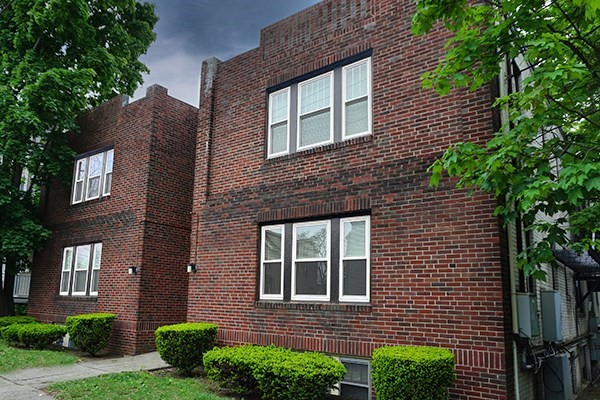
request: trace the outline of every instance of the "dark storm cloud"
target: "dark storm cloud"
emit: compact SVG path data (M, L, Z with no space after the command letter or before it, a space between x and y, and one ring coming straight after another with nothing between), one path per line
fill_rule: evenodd
M318 2L317 0L153 0L160 19L156 26L157 40L142 59L151 70L151 74L145 77L145 85L136 92L135 98L143 97L147 86L157 83L168 88L170 95L197 106L198 90L198 78L202 61L211 56L224 60L258 46L260 30L264 27Z

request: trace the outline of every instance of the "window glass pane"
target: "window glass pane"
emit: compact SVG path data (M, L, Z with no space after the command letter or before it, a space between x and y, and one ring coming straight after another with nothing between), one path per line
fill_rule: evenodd
M343 362L344 366L346 367L347 371L342 381L363 384L368 385L368 377L369 369L367 364L364 364L352 362Z
M89 171L88 175L89 177L98 176L101 174L104 154L102 153L91 156L89 160Z
M327 242L328 238L327 229L327 225L323 224L324 225L313 225L296 227L296 259L304 259L327 258Z
M92 272L92 276L91 283L90 292L97 293L98 291L99 271L100 270L95 270Z
M364 387L355 386L341 383L341 394L344 400L369 400L369 392L368 388Z
M330 112L328 108L325 111L301 117L300 122L300 141L299 146L302 147L324 142L330 140L330 127L331 129Z
M281 263L264 263L264 294L281 294L281 273L282 269L281 267Z
M282 229L278 228L272 228L274 229L265 230L265 253L264 260L281 260L282 233Z
M69 248L64 251L63 267L62 268L63 271L70 271L71 269L72 264L73 250Z
M347 68L345 71L346 73L345 81L346 85L346 96L345 100L350 100L355 99L359 97L367 96L368 92L367 69L367 62Z
M112 172L113 168L114 150L108 150L106 154L106 163L105 172Z
M343 227L344 235L344 257L365 257L365 233L366 221L352 221L350 222L345 222Z
M346 105L345 114L345 135L349 136L369 131L368 120L368 99L364 98L348 104Z
M81 246L77 247L76 258L76 262L75 269L78 270L85 270L87 271L89 265L90 257L90 245L84 245L86 246Z
M90 178L88 181L88 185L87 198L99 197L99 186L100 180L99 176L94 178Z
M102 246L101 242L94 245L94 249L93 268L95 269L99 269L101 264Z
M367 292L366 283L366 260L347 260L343 262L343 296L366 296Z
M110 194L112 182L112 173L110 173L105 175L104 190L103 194L107 195Z
M271 124L277 123L288 119L288 90L271 95Z
M62 293L66 293L68 292L70 281L69 283L70 276L70 272L68 271L66 271L62 273L61 279L61 283L60 292Z
M275 154L287 151L288 133L288 126L286 122L276 125L272 126L271 131L270 146L271 146L269 154Z
M296 262L296 295L327 295L327 262L319 261L313 262Z
M87 161L87 159L83 159L78 161L78 168L76 180L83 180L85 177Z
M85 292L86 288L87 273L87 269L86 271L75 271L73 292Z
M83 196L83 181L78 181L80 182L76 182L74 188L75 192L74 197L74 201L81 201Z
M321 78L312 81L306 84L301 85L301 114L309 113L318 110L329 107L330 103L330 74Z

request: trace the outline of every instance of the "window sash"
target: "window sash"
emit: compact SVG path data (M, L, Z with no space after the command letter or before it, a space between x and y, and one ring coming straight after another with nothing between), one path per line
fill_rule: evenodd
M105 164L104 178L102 181L102 195L105 196L110 195L112 182L112 177L114 157L114 150L111 149L106 152L104 166Z
M76 161L74 176L73 194L72 203L75 204L79 203L83 201L85 197L85 178L87 171L87 158L83 158Z
M333 104L334 94L334 90L333 71L328 73L321 75L298 84L298 105L297 112L298 116L297 121L297 146L298 150L302 150L333 142L334 120ZM328 127L327 138L323 140L302 146L302 122L320 115L328 112ZM310 107L302 95L321 80L327 80L329 86L328 91L327 104L323 105L319 104L314 107ZM320 103L319 98L316 103Z
M297 223L293 225L292 252L292 265L291 300L297 300L329 301L331 293L331 266L330 259L331 251L330 247L331 229L331 223L329 219L324 221L318 221L302 223ZM298 228L314 226L321 226L325 224L326 232L326 253L325 257L302 258L297 258L297 244L298 238L297 234ZM326 263L325 294L297 294L297 276L299 264L306 263L312 263L314 262L321 262Z
M284 271L283 269L284 265L285 243L285 225L272 225L270 226L266 226L261 229L261 259L260 282L260 299L283 300L284 276ZM280 293L266 293L266 269L266 265L280 263ZM281 253L279 259L267 259L267 231L280 230L281 234L281 241L280 245Z
M73 255L74 247L67 247L63 249L63 255L61 273L61 279L59 288L59 295L68 295L69 293L71 273L73 259Z
M289 153L290 126L289 122L290 118L290 88L285 88L285 89L269 94L269 125L268 127L269 131L267 147L268 145L268 157L273 157ZM286 145L284 150L273 152L274 142L274 137L275 129L283 126L285 124L286 134L286 140L285 138ZM276 114L276 108L275 104L285 95L285 112L278 118Z
M77 246L75 252L75 261L73 271L72 287L71 290L72 295L84 295L87 293L88 283L88 275L90 263L91 253L91 245L85 245L83 246ZM84 290L77 290L77 283L81 282L80 280L83 275ZM87 259L83 259L84 249L87 254Z
M340 238L339 283L339 294L340 301L349 302L370 302L370 216L359 216L361 217L340 218ZM345 274L344 261L365 261L365 295L344 295L344 278ZM351 223L353 222L364 222L365 229L364 236L364 251L362 256L345 256L345 223Z
M98 243L93 246L92 267L90 286L90 296L98 296L98 290L99 276L101 263L102 247L102 243Z
M371 71L371 57L346 66L342 69L342 97L343 101L342 120L342 135L343 139L347 139L367 135L371 133L372 120ZM366 101L366 105L367 113L366 117L367 121L367 127L365 130L353 133L348 133L348 118L347 113L350 107L363 101ZM357 95L353 95L348 89L349 77L350 73L363 66L364 66L366 75L365 79L366 91Z

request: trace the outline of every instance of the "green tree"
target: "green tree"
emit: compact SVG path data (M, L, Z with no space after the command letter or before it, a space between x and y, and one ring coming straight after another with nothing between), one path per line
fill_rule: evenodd
M413 22L413 32L422 34L444 26L452 32L444 57L435 69L424 74L424 86L433 87L441 94L448 93L454 87L467 87L473 91L494 80L519 83L515 71L522 75L521 87L501 93L495 104L503 116L503 127L486 143L455 143L430 168L432 186L438 186L443 173L456 178L457 187L476 188L493 195L500 200L496 212L507 224L520 217L527 231L539 231L545 238L530 244L518 257L520 267L528 274L544 280L541 264L555 265L552 249L553 244L588 252L597 258L600 232L600 19L600 0L489 0L477 3L464 0L418 0ZM500 76L508 70L508 77Z
M155 39L153 29L157 19L153 5L132 0L0 0L0 158L0 261L6 264L7 271L0 295L0 315L13 313L12 293L14 284L14 274L33 251L38 249L51 233L41 225L38 209L41 188L55 176L70 183L73 164L73 151L69 148L67 132L78 133L76 118L84 111L120 93L132 94L148 69L138 59ZM31 177L31 185L20 189L23 171L28 171Z

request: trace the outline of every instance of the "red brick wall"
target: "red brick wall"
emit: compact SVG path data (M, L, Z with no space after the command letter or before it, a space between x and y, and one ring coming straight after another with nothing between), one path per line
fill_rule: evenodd
M29 312L44 321L62 322L69 315L97 311L117 313L111 345L114 351L133 354L151 350L154 345L153 332L159 325L184 321L186 317L187 276L185 266L189 258L189 235L197 109L168 96L165 88L154 86L149 88L146 97L123 107L120 96L83 115L80 120L81 132L73 138L72 145L78 154L114 145L114 164L111 196L70 206L70 186L55 183L46 190L45 209L45 222L54 233L41 254L36 255L30 294ZM103 248L98 297L71 297L59 296L62 248L91 242L102 242ZM138 274L127 275L128 266L136 266Z
M427 168L446 146L458 140L483 140L492 134L491 94L485 89L473 94L457 90L444 98L421 88L420 75L437 64L446 34L440 30L422 38L410 34L410 20L414 10L412 1L326 1L262 30L260 47L218 65L212 82L205 63L199 119L193 213L199 222L192 224L192 259L200 268L190 277L188 320L218 322L221 342L228 344L246 343L275 344L342 355L369 357L377 346L403 344L441 346L451 349L456 356L458 380L451 390L454 399L509 399L506 358L506 322L504 318L503 284L499 224L492 214L496 204L492 198L479 194L471 198L444 181L440 190L429 189ZM331 216L360 211L371 214L371 303L363 305L314 304L257 301L260 223ZM366 50L372 49L373 135L269 160L265 159L267 88Z

